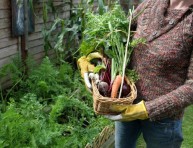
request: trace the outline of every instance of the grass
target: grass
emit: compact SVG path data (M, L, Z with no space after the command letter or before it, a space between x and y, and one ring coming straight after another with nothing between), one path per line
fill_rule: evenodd
M185 113L183 120L183 125L182 125L184 140L182 144L181 148L189 148L193 147L193 125L192 127L193 119L193 106L188 106L190 107L186 108ZM138 141L137 148L143 148L147 147L145 145L145 143L143 139L142 136L141 136Z
M188 148L193 147L193 125L192 127L193 119L193 115L192 117L193 111L193 106L188 107L185 111L185 115L183 121L183 130L184 140L182 146L182 148Z

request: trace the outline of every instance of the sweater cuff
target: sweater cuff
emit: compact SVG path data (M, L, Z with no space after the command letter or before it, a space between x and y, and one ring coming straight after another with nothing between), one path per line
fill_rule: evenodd
M158 103L159 100L152 100L150 101L145 102L145 104L148 114L150 121L160 120L166 118L170 116L169 113L165 112L163 107L161 106L164 105L165 102L162 102ZM161 104L159 107L158 104L159 104L161 103Z

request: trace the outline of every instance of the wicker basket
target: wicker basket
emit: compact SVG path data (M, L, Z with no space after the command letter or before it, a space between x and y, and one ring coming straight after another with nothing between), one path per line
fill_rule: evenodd
M125 104L129 104L134 103L132 102L136 99L137 95L137 90L135 84L132 82L127 78L125 79L129 86L130 86L131 90L129 95L125 98L113 99L109 97L105 97L100 94L96 85L94 81L92 81L93 93L93 105L95 113L101 115L109 114L113 115L117 114L116 112L112 112L110 109L110 106L115 104L118 105Z
M85 147L86 148L104 148L105 141L106 143L108 139L112 136L113 136L114 132L114 127L110 126L106 126L99 134L100 135L97 135L96 139L95 137L92 143L88 143Z

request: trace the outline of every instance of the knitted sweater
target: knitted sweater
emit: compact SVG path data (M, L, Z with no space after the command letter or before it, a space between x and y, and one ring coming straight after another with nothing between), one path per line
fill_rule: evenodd
M159 120L165 118L169 118L178 119L182 118L183 114L184 108L193 103L193 32L193 17L192 6L185 10L171 10L168 8L169 4L169 0L144 0L144 2L137 7L135 14L141 13L137 18L137 31L133 38L145 38L147 42L146 45L140 45L134 49L132 56L131 64L131 68L136 70L139 75L139 79L136 83L138 94L138 99L143 99L145 102L146 108L149 114L150 120Z

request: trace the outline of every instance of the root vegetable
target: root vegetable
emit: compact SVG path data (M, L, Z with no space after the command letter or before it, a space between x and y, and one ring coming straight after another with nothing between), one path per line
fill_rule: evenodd
M122 78L122 76L121 75L117 75L114 80L112 86L111 94L111 98L113 99L117 98L118 92L121 84Z
M102 81L98 83L98 89L101 95L106 96L108 96L108 91L109 87L108 83Z
M97 85L102 81L98 79L98 80L95 81L96 85Z
M129 85L125 82L124 83L122 88L122 92L121 97L125 97L130 93L131 89Z

